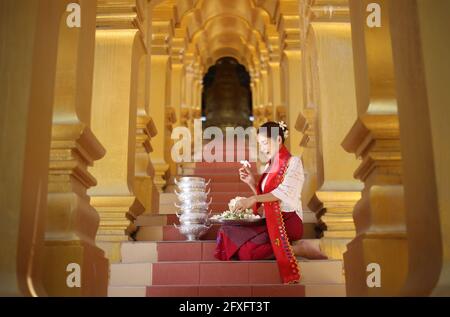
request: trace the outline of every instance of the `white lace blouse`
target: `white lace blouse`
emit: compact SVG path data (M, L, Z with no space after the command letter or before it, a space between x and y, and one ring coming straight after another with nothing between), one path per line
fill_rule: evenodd
M302 207L301 194L305 178L305 176L302 162L300 157L291 157L288 166L285 176L282 183L274 190L271 193L280 200L280 205L281 211L286 212L296 212L303 221L303 211ZM267 178L266 176L261 185L263 190L264 190Z

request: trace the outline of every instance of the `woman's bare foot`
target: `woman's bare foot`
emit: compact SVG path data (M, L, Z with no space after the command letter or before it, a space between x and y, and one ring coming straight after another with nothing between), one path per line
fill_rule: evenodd
M292 247L294 252L296 256L305 257L303 258L314 260L325 260L329 258L315 246L310 242L305 240L300 240L298 241L293 242Z

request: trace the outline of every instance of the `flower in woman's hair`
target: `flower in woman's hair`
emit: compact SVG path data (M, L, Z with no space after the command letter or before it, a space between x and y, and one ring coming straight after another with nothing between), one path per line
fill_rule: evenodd
M283 130L283 134L285 139L288 138L289 134L288 128L287 124L283 121L282 121L278 123L281 129Z
M281 127L283 131L287 131L288 127L286 123L283 121L281 121L278 123L280 127L280 129Z

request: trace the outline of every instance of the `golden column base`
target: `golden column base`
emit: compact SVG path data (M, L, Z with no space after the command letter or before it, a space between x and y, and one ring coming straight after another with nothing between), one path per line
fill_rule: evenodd
M346 273L346 282L347 296L372 296L376 297L383 296L398 296L401 288L406 278L408 262L407 245L406 235L401 232L397 233L366 233L358 236L347 245L348 250L344 255L344 268ZM373 263L380 265L381 287L369 287L367 280L369 275L372 271L368 270L368 266Z
M96 246L82 241L46 241L45 246L45 256L44 285L49 296L86 297L103 297L107 296L107 292L109 273L108 269L109 267L108 262L103 251ZM70 287L71 274L76 271L71 270L70 264L78 264L80 267L81 278L80 279L80 287Z
M90 129L81 124L53 124L49 169L48 204L45 244L44 268L46 268L44 276L44 285L49 296L105 296L107 291L108 269L108 262L103 251L95 245L95 238L99 223L99 216L94 208L90 204L90 199L86 192L88 188L95 186L96 180L87 170L87 166L92 166L94 161L98 160L104 156L105 151ZM66 271L69 264L78 264L81 271L81 286L74 288L67 287L66 279L70 272Z
M400 145L398 125L398 119L396 115L376 116L365 115L355 124L343 144L345 149L362 157L362 163L355 173L355 177L361 179L365 184L361 200L356 204L353 215L356 228L356 237L348 246L347 251L344 255L344 265L346 273L347 296L391 296L398 295L406 279L408 268L408 246L406 235L404 200L402 177ZM375 264L379 266L381 279L381 286L372 287L366 282L372 272L368 265Z
M155 185L157 190L160 194L164 192L164 188L166 185L165 175L168 169L169 169L169 165L166 163L161 163L153 159L152 160L154 172L154 179L153 181Z
M129 241L131 236L136 232L137 228L134 222L138 216L142 214L145 210L144 206L133 196L92 196L92 204L97 210L100 215L100 225L97 236L97 243L105 252L111 263L115 263L120 262L121 258L120 249L122 241Z
M309 205L309 206L316 214L318 221L318 226L323 229L323 236L320 243L321 250L326 253L329 258L336 259L343 259L343 255L346 250L346 246L355 236L355 227L352 214L354 206L361 197L360 191L317 191Z

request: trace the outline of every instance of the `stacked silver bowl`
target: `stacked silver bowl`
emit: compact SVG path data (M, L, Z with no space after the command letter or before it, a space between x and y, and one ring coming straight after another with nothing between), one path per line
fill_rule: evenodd
M204 178L194 177L181 177L180 180L174 180L180 192L176 191L175 192L180 203L174 205L180 210L177 214L180 222L180 226L174 225L180 232L182 234L186 236L188 241L196 241L210 229L209 218L210 213L208 211L211 200L208 202L208 197L210 190L206 191L207 186L209 185L210 181L206 182Z

